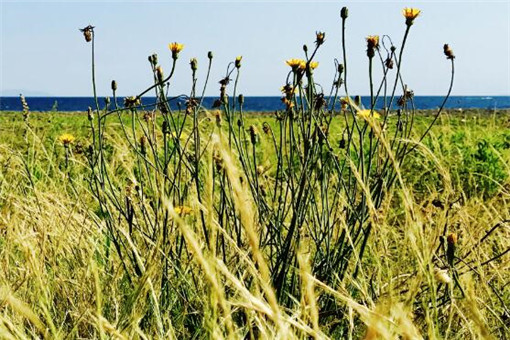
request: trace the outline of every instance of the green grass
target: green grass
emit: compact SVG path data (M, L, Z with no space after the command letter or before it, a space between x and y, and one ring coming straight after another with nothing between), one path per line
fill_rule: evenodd
M185 204L193 207L193 214L173 218L166 239L155 237L157 244L150 245L150 238L126 237L123 252L116 252L107 224L108 219L124 236L128 229L121 215L107 216L94 196L86 154L92 135L86 113L31 113L27 131L20 113L0 112L0 334L2 338L151 338L252 337L273 338L340 337L365 338L505 338L509 335L508 310L510 303L510 255L495 258L510 248L510 227L503 223L484 238L494 225L509 219L510 113L504 112L469 111L442 116L430 134L401 166L403 182L389 191L373 218L374 225L359 276L326 284L314 270L314 257L320 249L311 246L315 235L312 227L301 229L301 246L291 271L295 271L300 301L271 296L272 287L265 286L263 266L271 267L271 249L252 244L269 226L254 219L258 210L245 185L234 180L243 171L234 156L230 161L228 149L218 149L223 163L204 161L204 168L223 165L233 197L225 196L225 211L218 200L223 196L204 198L203 209L199 207L193 187L183 172L183 190L189 190ZM111 117L106 125L104 155L115 186L122 191L137 172L136 162L116 117ZM277 121L270 115L249 114L244 126L257 126L256 160L264 168L259 180L269 188L275 179L277 158L272 149L270 136L262 131L266 122L277 132ZM457 233L456 255L463 260L455 264L459 277L445 287L433 272L447 252L440 251L443 237L451 233ZM217 241L224 235L228 252L208 249L201 231L199 209L206 211L218 209L206 222ZM246 223L241 243L229 239L229 224L222 224L222 212L235 214ZM336 155L345 122L338 116L330 124L329 139ZM75 135L66 169L65 150L57 138L65 132ZM204 137L216 128L212 115L200 119L200 130ZM425 114L416 116L416 137L425 129L432 117ZM138 257L139 269L126 269L122 255ZM165 249L183 249L179 260L162 256ZM138 202L133 197L133 204L144 204L146 210L157 201ZM209 173L201 174L206 194ZM122 119L130 126L130 116L126 111ZM162 274L164 263L170 263L167 274ZM190 122L185 125L186 134L192 134ZM228 131L223 120L221 133L227 135ZM222 183L221 176L214 180L215 186Z

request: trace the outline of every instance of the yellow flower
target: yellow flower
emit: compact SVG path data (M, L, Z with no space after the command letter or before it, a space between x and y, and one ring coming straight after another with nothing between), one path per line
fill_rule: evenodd
M293 58L286 61L287 65L289 65L293 70L297 70L299 68L305 69L304 68L306 64L306 62L305 61L301 59L297 59Z
M415 18L418 17L421 12L421 10L414 8L404 8L402 11L403 16L406 18L406 23L408 26L412 25Z
M178 207L174 207L174 212L179 215L186 215L190 214L193 210L189 207L185 206L176 206Z
M350 97L344 97L340 99L340 100L342 107L343 108L349 105L356 111L356 115L361 118L366 120L370 118L371 117L377 119L381 117L379 113L374 110L373 111L365 109L361 109Z
M172 53L172 58L177 60L179 52L183 51L184 45L176 42L172 42L174 43L169 43L168 46Z
M174 53L178 53L182 51L185 45L175 42L168 44L169 49Z
M318 67L319 63L320 62L315 61L311 61L313 62L310 62L310 67L312 70Z
M73 135L66 133L64 134L63 134L58 138L59 142L63 144L63 145L67 147L70 144L75 140L75 137Z

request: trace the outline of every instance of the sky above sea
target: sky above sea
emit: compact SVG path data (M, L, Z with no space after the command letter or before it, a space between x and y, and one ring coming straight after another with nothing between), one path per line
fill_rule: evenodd
M325 2L257 1L111 1L107 2L89 1L1 1L0 44L0 95L14 95L79 96L92 96L91 77L91 43L86 43L78 29L91 24L96 27L96 73L98 95L110 95L110 80L117 80L119 96L135 95L151 84L153 78L147 57L155 52L166 74L170 73L171 57L167 44L176 41L184 44L170 89L173 94L189 94L191 85L190 58L198 58L198 86L203 87L207 69L207 52L212 51L214 55L210 79L206 95L215 97L219 92L219 80L225 76L228 64L238 56L243 56L238 92L250 96L277 96L290 70L284 61L290 58L303 58L303 43L313 48L317 30L326 32L326 41L315 56L320 65L315 71L315 78L328 92L333 80L336 59L342 62L340 9L343 5L349 7L346 34L349 92L364 95L369 93L368 66L365 37L369 35L389 35L396 46L400 46L405 29L405 20L401 13L403 7L417 7L423 11L411 28L402 63L403 81L418 95L444 95L449 87L450 64L443 54L443 43L449 43L456 56L453 95L510 95L510 1L409 1L329 1ZM374 83L378 83L382 76L380 61L374 65ZM382 49L383 58L387 53Z

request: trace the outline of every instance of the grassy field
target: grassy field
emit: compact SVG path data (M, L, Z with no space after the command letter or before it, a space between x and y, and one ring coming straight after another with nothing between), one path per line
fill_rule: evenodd
M200 175L193 175L193 151L196 145L192 121L184 122L182 133L168 142L183 155L170 157L170 179L152 172L167 149L150 150L165 137L162 119L126 112L106 118L101 147L107 179L100 183L107 189L97 190L90 154L94 135L87 113L31 113L26 125L20 112L0 112L0 338L282 338L448 339L509 338L510 323L510 112L470 110L442 114L434 127L401 164L394 164L397 179L393 187L388 187L376 210L367 202L371 233L361 254L348 225L348 197L338 193L338 177L320 178L327 158L319 158L309 174L318 181L313 192L298 210L299 200L280 190L282 171L273 141L281 140L277 129L281 121L270 115L245 114L239 141L246 144L253 172L246 172L236 148L226 146L229 132L225 118L212 112L197 116L203 150ZM333 118L327 131L328 145L322 152L342 158L345 121L342 115ZM334 253L343 230L352 244L350 259L325 268L329 255ZM293 217L303 211L298 238L294 238L287 254L276 244L290 234ZM426 112L416 114L411 140L416 140L433 118ZM282 253L290 259L283 281L279 278ZM171 195L157 194L171 184L177 187ZM60 137L66 132L76 138L68 142ZM258 186L249 188L250 175ZM354 200L363 200L363 189ZM290 214L276 218L290 208ZM150 141L143 141L144 130Z
M85 43L90 44L92 91L97 103L85 113L33 113L22 95L23 112L0 112L0 338L197 339L510 339L510 111L443 110L454 86L456 54L448 43L441 46L449 72L431 87L448 89L439 109L425 112L416 111L414 95L401 71L410 30L422 11L413 7L402 9L403 38L397 47L389 36L366 36L366 74L352 74L346 46L347 6L340 9L342 34L339 55L332 62L330 90L315 82L316 54L327 40L325 32L316 31L312 45L303 45L303 57L285 60L289 68L282 87L281 110L268 114L243 113L244 96L238 92L243 59L240 55L227 64L213 112L202 107L209 82L215 53L207 52L206 79L198 79L199 60L192 57L187 65L193 81L188 95L175 97L174 70L182 65L183 43L170 42L171 67L165 72L169 57L148 56L153 85L141 84L138 94L119 100L116 80L111 81L112 96L99 103L96 93L95 26L81 28ZM352 77L366 81L370 104L364 108L359 97L351 98L349 88ZM146 94L156 95L156 104L145 104Z

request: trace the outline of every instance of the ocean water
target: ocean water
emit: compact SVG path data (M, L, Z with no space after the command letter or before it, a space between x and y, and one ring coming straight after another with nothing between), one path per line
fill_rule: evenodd
M89 106L94 107L94 99L91 97L25 97L31 111L49 111L53 110L62 111L86 111ZM503 109L510 108L510 96L451 96L444 107L449 108L457 108L466 109L470 108L485 109ZM243 111L272 111L285 109L279 97L273 97L251 96L244 99ZM416 109L434 109L440 106L444 98L440 96L414 96ZM19 97L0 97L0 111L22 111L22 106ZM217 97L204 97L203 107L210 109ZM170 102L172 109L178 109L179 101L184 108L184 99L177 99ZM149 105L155 103L155 97L142 97L142 104ZM366 107L370 101L369 96L362 96L362 102ZM104 108L104 97L100 97L99 102L100 106ZM381 97L378 102L377 107L381 106L383 102ZM123 97L117 99L120 106L123 102Z

